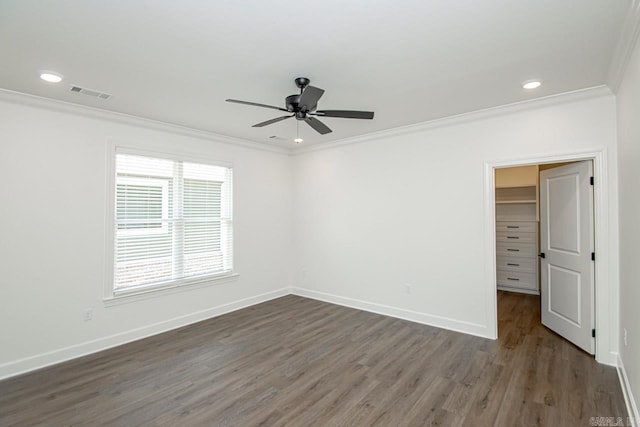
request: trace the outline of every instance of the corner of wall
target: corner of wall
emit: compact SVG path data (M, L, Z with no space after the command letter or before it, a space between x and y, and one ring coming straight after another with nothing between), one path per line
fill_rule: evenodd
M617 93L624 76L628 63L633 53L635 46L640 35L640 0L632 0L629 5L629 11L623 24L618 42L615 48L612 60L608 71L607 84L615 94Z
M486 325L454 319L436 315L366 301L308 289L296 287L291 289L291 294L313 299L365 311L435 327L452 331L491 339L490 333Z

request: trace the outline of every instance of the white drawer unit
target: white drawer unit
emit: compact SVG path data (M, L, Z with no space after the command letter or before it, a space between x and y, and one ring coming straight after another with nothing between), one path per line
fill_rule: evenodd
M538 228L538 223L535 221L496 221L496 233L505 232L517 232L536 233Z
M537 237L537 233L527 232L515 232L496 232L496 238L497 242L505 242L512 243L512 242L516 243L520 242L525 243L533 243Z
M535 273L537 269L537 262L532 258L517 257L503 256L497 256L497 271L508 271L528 273Z
M497 256L509 256L526 257L530 257L537 256L536 243L520 243L502 242L498 241L496 244L496 252Z
M496 221L496 251L497 285L498 289L510 291L539 294L538 275L538 221Z
M537 290L537 275L533 273L527 273L507 271L497 271L497 283L499 287L514 288L528 290Z
M501 290L534 294L539 294L538 226L539 214L539 167L535 165L517 167L495 168L496 267L497 287Z

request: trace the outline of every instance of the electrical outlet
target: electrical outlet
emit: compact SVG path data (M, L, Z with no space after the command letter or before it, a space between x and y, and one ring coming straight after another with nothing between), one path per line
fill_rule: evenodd
M623 333L624 345L626 346L628 345L627 334L627 329L625 328L623 329Z
M93 312L91 308L88 308L83 310L83 319L85 322L88 321L92 320L93 314Z
M412 284L410 283L406 283L405 286L405 290L406 294L411 294L412 292Z

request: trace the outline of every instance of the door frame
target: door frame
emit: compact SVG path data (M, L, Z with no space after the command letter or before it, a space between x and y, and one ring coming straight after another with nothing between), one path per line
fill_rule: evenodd
M610 249L617 253L617 248L610 248L610 238L609 227L610 222L609 207L609 180L606 148L595 150L542 155L534 155L522 158L485 161L485 177L484 181L485 197L485 218L486 291L487 332L490 338L498 339L498 325L495 238L495 169L499 168L589 160L593 160L594 188L594 233L596 258L595 262L594 307L596 335L595 350L595 357L598 362L615 366L617 362L614 346L617 323L615 317L617 300L615 298L618 292L618 282L610 279L616 272L610 263Z

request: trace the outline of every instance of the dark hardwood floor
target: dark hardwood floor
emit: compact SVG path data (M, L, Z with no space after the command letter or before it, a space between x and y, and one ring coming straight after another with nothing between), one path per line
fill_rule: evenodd
M429 425L508 426L590 426L590 417L627 417L615 369L603 365L540 325L539 297L500 292L499 297L499 340L493 341L294 296L288 296L90 356L0 382L0 426L129 426L152 425L175 426L417 426Z

